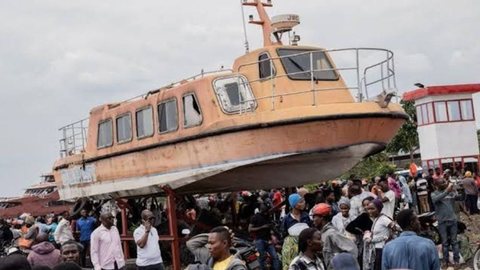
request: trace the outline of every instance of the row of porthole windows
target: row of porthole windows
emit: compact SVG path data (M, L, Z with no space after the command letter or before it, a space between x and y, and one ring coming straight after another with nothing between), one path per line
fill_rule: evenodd
M465 100L459 100L439 101L431 102L419 105L416 106L417 119L417 123L419 126L424 125L435 123L451 122L464 121L470 121L475 120L472 101L470 98Z
M162 134L174 131L178 129L178 120L177 99L173 98L161 102L157 105L158 123L158 132ZM182 97L184 117L184 127L186 128L200 125L203 119L199 104L194 93L189 93ZM153 136L154 132L153 113L153 109L150 105L135 111L135 127L137 139ZM120 115L115 118L116 132L116 142L119 144L131 141L133 136L132 120L131 113L127 112ZM113 120L110 118L99 122L98 126L97 143L97 148L105 148L113 145Z

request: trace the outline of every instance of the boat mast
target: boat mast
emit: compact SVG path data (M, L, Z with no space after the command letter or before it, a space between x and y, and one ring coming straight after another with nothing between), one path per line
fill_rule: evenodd
M249 16L249 23L260 25L262 26L264 43L264 46L270 46L274 44L282 44L280 39L276 35L276 43L272 42L271 38L272 34L272 29L270 17L268 15L265 10L265 7L273 7L271 0L269 0L265 3L260 0L244 0L243 5L248 6L255 6L257 10L259 16L259 20L254 20L252 15Z

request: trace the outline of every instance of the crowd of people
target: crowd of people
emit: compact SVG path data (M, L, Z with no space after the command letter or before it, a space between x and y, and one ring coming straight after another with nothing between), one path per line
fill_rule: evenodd
M197 198L196 202L185 209L185 213L196 221L186 225L192 227L185 245L192 257L191 261L181 261L191 269L219 269L240 270L253 268L281 270L328 269L439 269L450 264L454 267L459 267L461 257L457 231L460 212L471 215L480 213L477 207L478 191L477 182L471 172L452 175L451 171L429 170L426 174L406 177L392 173L370 179L358 179L353 176L348 180L330 181L317 186L249 192L245 191L234 195L214 194ZM52 215L41 217L24 216L18 219L0 220L0 243L5 244L14 241L16 249L10 249L7 256L0 258L0 269L125 269L126 265L119 232L115 224L111 211L104 211L97 215L84 209L74 221L66 211L59 217ZM159 242L158 215L147 208L142 210L140 220L132 233L136 248L136 268L143 270L165 269ZM433 241L421 236L420 214L435 211L443 251L440 255ZM209 210L218 220L217 226L200 226L202 220L192 213ZM251 258L244 257L239 242L251 244L259 255L252 267ZM453 253L453 260L449 261L449 252Z

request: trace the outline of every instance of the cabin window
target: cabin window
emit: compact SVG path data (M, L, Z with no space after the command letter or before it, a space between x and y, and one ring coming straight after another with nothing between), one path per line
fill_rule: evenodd
M323 51L298 49L278 49L278 53L281 58L282 64L289 78L296 80L338 80L338 76L333 67L333 66ZM313 74L311 71L313 67Z
M116 118L116 124L117 142L120 143L130 141L132 138L132 129L131 114L129 113Z
M113 142L112 133L113 133L112 128L113 128L112 123L112 119L108 119L103 121L99 123L98 128L97 146L98 148L102 148L111 146Z
M185 127L189 127L193 126L200 125L202 121L202 115L196 98L194 94L192 93L184 96L183 97L184 120L184 125Z
M173 131L177 129L178 127L178 121L177 104L175 99L163 102L158 105L159 125L159 132L161 133Z
M245 77L241 76L232 76L234 77L221 78L214 81L214 90L221 106L222 110L227 113L232 113L248 111L253 111L257 104L254 98L253 94L251 90L248 82Z
M154 135L153 134L153 111L151 106L149 106L143 109L137 110L136 115L136 126L137 138L142 138L150 136Z
M272 65L271 59L268 53L261 53L258 60L259 70L259 78L262 79L272 77L275 73L274 67Z

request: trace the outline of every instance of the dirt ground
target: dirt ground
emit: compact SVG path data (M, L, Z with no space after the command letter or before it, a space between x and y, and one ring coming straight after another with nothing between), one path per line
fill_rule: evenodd
M469 239L470 245L473 253L474 252L475 252L480 242L480 215L473 215L468 218L465 214L461 213L460 220L466 224L467 229L465 233ZM473 255L472 258L466 262L467 263L461 265L458 269L467 270L473 270ZM455 269L451 267L449 268L441 268L444 269Z

